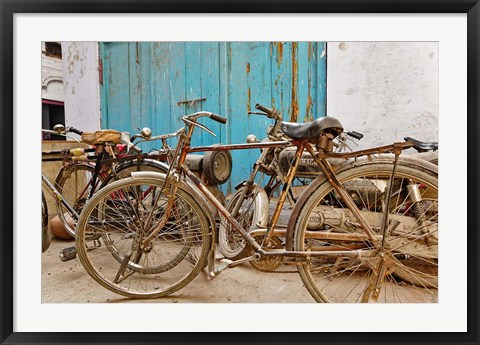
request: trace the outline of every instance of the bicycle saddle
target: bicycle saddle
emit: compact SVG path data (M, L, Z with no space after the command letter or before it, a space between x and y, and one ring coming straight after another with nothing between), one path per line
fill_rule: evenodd
M416 150L420 152L429 151L433 150L434 151L438 150L438 142L424 142L414 139L410 137L404 137L405 141L413 143Z
M91 145L95 145L99 144L110 143L117 144L121 142L122 133L114 130L100 130L93 132L83 132L81 136L81 140L85 143Z
M292 139L297 140L306 140L315 141L325 132L331 133L335 137L342 132L343 132L343 128L340 122L336 119L332 117L323 117L307 123L282 122L280 127L284 134L285 134Z

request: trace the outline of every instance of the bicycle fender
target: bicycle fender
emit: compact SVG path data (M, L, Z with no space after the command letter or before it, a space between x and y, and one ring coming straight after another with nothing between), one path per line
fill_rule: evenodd
M333 167L335 173L337 174L345 170L349 169L353 167L361 166L369 164L376 162L386 162L390 163L394 162L395 156L394 154L379 154L374 156L365 156L355 159L350 159L338 164ZM421 159L421 157L416 154L409 155L403 154L399 156L399 164L409 164L414 165L418 168L438 175L438 166L425 159Z
M148 159L143 159L142 162L144 165L153 166L164 172L168 171L169 167L166 163L151 159L146 158ZM115 171L118 173L122 171L124 169L128 168L132 166L137 166L137 160L131 160L122 163L117 166L116 165ZM100 187L100 189L102 188L109 183L113 177L114 176L110 174L102 183Z
M257 195L254 202L254 220L252 225L252 229L259 228L267 228L268 224L269 208L269 200L266 192L263 187L258 186L257 184L253 184L250 188L256 191ZM233 188L236 190L238 190L246 185L246 181L243 181Z
M81 163L75 163L75 164L64 167L61 168L57 173L54 181L58 181L58 179L63 178L63 175L65 171L67 171L74 170L76 166L81 166L79 165L88 166L94 169L95 165L96 164L89 162L85 162Z
M259 187L258 190L254 205L255 209L255 221L254 225L258 228L267 228L268 224L269 210L269 200L266 192L263 187Z
M169 168L169 165L164 162L159 161L154 159L146 158L142 159L142 163L147 163L147 165L154 166L158 167L159 169L163 169L163 171L167 172ZM137 166L137 160L130 160L132 161L127 161L122 163L117 166L115 170L120 170L125 167L133 165Z

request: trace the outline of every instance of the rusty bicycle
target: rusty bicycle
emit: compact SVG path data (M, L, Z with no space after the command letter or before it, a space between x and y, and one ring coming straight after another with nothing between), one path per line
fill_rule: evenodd
M272 212L271 207L280 194L281 187L285 184L289 168L295 156L296 147L271 147L262 150L259 157L253 166L249 178L236 186L235 191L230 197L226 207L233 217L247 229L266 228ZM293 180L289 187L282 217L277 221L276 228L286 228L287 217L301 193L322 171L308 152L303 152ZM221 220L218 235L218 246L222 254L228 259L237 260L247 256L250 249L242 236L234 230L228 221L220 215ZM274 120L274 124L267 127L267 137L262 141L280 141L290 139L279 129L283 118L281 113L274 108L270 109L257 103L256 108L262 111L250 111L248 115L260 115ZM423 159L434 163L438 163L438 142L423 143L406 136L405 140L415 143L413 148L419 153L413 153L414 157ZM364 137L361 133L354 131L344 131L335 138L333 151L337 153L353 151L352 146ZM259 270L281 272L276 269L282 264L282 257L276 257L269 260L255 261L250 261L251 265ZM357 203L361 203L361 199L365 197L371 187L363 190L357 186L347 184L345 187L348 193L352 195ZM270 238L271 245L280 248L285 244L283 238ZM247 135L247 142L260 142L254 135ZM346 162L341 158L329 160L332 165ZM287 272L295 272L288 268ZM262 183L266 177L266 182Z
M417 145L409 141L358 151L341 153L333 153L333 139L343 131L341 123L333 118L321 118L306 124L282 122L279 128L291 139L283 141L212 146L190 147L190 141L196 127L212 133L199 119L205 117L226 124L226 118L207 112L198 112L182 117L186 127L179 130L178 141L172 156L172 163L167 173L135 172L128 178L112 183L94 195L84 207L77 225L76 245L81 263L92 278L105 288L124 296L135 298L154 298L172 294L191 282L204 267L212 279L226 268L232 268L245 262L269 260L280 257L297 268L305 286L316 302L383 302L387 303L406 302L436 303L438 296L438 168L430 163L401 155L402 151ZM273 214L266 227L247 229L216 199L184 163L187 153L194 152L279 147L295 147L295 157L291 164ZM276 225L304 150L309 153L322 172L305 190L295 204L286 229L277 229ZM238 260L215 260L215 209L237 231L252 249L250 255ZM285 245L281 248L272 244L272 238L284 237ZM331 159L343 159L343 163L332 165ZM356 188L362 192L355 195L350 192Z
M150 171L165 172L169 167L161 160L166 156L156 151L149 153L144 153L132 142L136 139L141 139L137 143L145 141L163 140L162 136L151 137L151 129L146 127L139 133L131 137L129 133L112 130L101 130L90 133L84 132L73 127L69 127L59 124L54 126L54 130L42 129L43 134L66 136L70 133L81 135L81 142L89 147L82 147L42 152L42 162L60 162L63 164L52 182L42 173L42 182L45 189L54 197L57 216L63 226L64 232L57 232L56 235L66 239L75 237L75 224L81 210L87 200L97 191L111 182L127 176L133 171Z

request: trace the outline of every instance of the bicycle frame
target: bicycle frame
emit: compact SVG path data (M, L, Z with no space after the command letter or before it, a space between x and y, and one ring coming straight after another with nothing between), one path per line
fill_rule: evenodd
M78 221L78 220L80 216L78 212L64 199L62 195L56 188L48 179L43 173L42 175L42 180L44 183L48 188L49 193L66 207L70 214L74 219L74 220Z
M84 187L80 195L84 195L88 189L87 200L92 196L97 186L99 176L105 176L106 172L103 168L107 161L102 161L105 155L105 145L100 145L98 149L89 148L85 149L84 153L93 152L98 152L98 154L90 157L86 156L82 156L79 158L75 157L71 157L74 165L76 160L81 161L88 161L93 162L94 171L92 176L88 182ZM64 206L75 221L78 221L80 216L73 206L69 204L55 186L48 179L43 173L42 176L42 181L47 188L48 192ZM47 152L42 152L42 155L63 155L63 157L47 158L42 158L42 162L65 161L67 158L64 151L49 151Z
M349 257L374 256L376 252L352 248L352 250L343 250L345 246L332 250L304 251L291 251L283 250L267 251L254 238L215 197L189 169L185 164L186 155L192 152L234 150L293 146L297 147L294 160L289 170L271 221L268 226L263 243L273 235L277 235L274 230L278 220L289 189L295 175L303 150L309 152L320 167L328 180L360 224L366 234L347 234L337 233L333 234L313 232L306 235L320 239L332 239L332 234L337 240L352 241L363 241L368 240L378 244L382 239L383 235L376 235L362 216L358 208L342 184L337 181L335 174L327 158L357 158L361 156L392 152L398 157L402 150L413 147L413 143L405 142L370 149L344 153L316 152L311 144L306 140L300 140L211 146L190 147L190 141L195 125L189 125L188 129L179 140L179 148L182 143L177 162L173 167L175 171L165 182L169 181L169 194L174 196L181 176L188 178L197 188L214 206L255 251L253 256L234 262L238 263L260 258L266 255L297 257L324 256ZM167 222L173 205L173 198L170 196L162 220L144 241L143 245L148 245ZM189 119L190 124L197 120ZM393 181L389 181L389 190ZM386 225L386 218L382 221Z

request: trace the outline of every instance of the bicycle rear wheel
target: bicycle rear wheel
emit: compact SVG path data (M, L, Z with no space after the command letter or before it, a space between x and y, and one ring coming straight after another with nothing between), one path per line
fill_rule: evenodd
M432 172L410 163L405 163L400 160L395 175L390 201L387 228L384 235L381 234L381 225L386 203L386 191L393 167L392 163L373 161L369 164L348 169L338 174L337 178L351 196L365 220L373 231L376 237L373 241L367 238L347 240L337 235L358 235L365 234L359 223L330 184L326 181L312 191L303 204L296 223L294 243L296 251L327 252L344 252L346 255L334 255L310 256L298 266L299 273L306 287L316 302L354 303L360 302L411 303L426 303L437 302L438 294L438 176ZM347 255L356 250L362 255Z
M75 164L62 169L57 176L55 183L56 188L61 194L67 203L73 207L79 214L88 199L91 187L90 184L94 174L94 166L89 164ZM115 172L108 175L104 173L99 174L94 189L94 193L109 184L117 180L129 177L132 172L139 171L165 172L167 168L144 159L138 167L136 159L115 168ZM64 225L65 233L58 234L62 238L67 239L75 237L75 227L76 223L65 206L57 200L57 213L59 218Z
M91 180L94 174L94 166L87 164L72 164L61 169L55 180L55 187L62 196L65 201L79 213L80 213L88 198ZM55 231L56 236L65 239L75 238L75 228L76 222L66 207L58 200L56 200L57 215L64 227L64 232L60 229ZM100 175L94 189L96 190L101 182Z
M163 188L163 181L150 178L127 178L110 184L95 194L85 207L82 213L77 227L76 246L80 260L88 273L102 286L121 295L134 298L154 298L168 295L186 286L200 271L206 264L206 259L211 243L211 235L206 216L200 206L188 192L180 188L175 193L172 211L166 223L149 244L144 241L163 219L168 199L168 188Z

